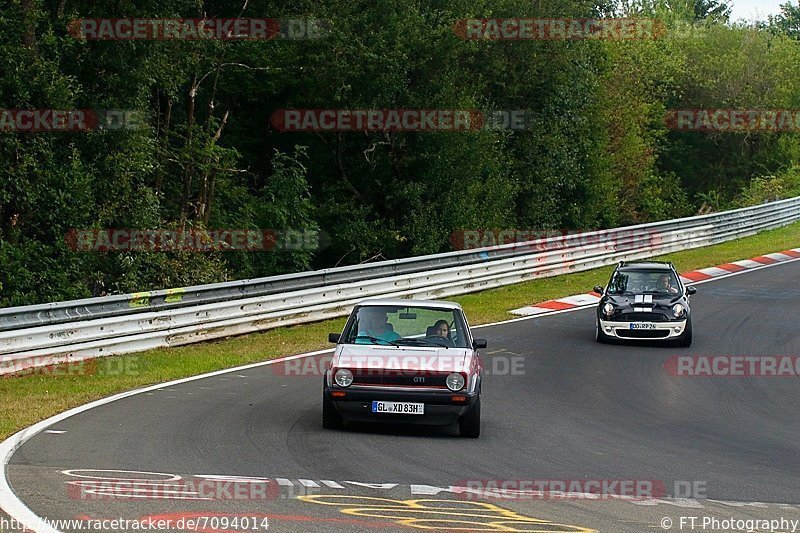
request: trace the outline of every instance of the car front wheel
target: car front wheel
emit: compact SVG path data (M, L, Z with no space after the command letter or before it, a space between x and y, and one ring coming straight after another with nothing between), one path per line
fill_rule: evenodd
M692 343L692 324L691 319L688 319L686 327L683 334L679 337L677 343L679 347L690 347Z
M610 342L610 337L602 332L599 321L598 319L596 322L596 332L595 338L598 343L607 344Z
M470 410L459 419L459 431L461 437L472 438L478 438L480 435L480 419L481 415L480 410L480 396L479 396Z
M323 428L328 429L339 429L343 427L343 419L336 409L331 399L324 395L323 398Z

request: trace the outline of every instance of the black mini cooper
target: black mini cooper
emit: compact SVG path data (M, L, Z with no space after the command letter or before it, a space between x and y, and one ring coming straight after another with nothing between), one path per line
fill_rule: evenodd
M619 262L607 287L597 286L593 290L602 296L597 307L596 329L596 341L603 343L616 339L655 340L672 340L682 347L689 347L692 342L692 323L689 296L696 293L696 288L684 286L672 263L649 261Z

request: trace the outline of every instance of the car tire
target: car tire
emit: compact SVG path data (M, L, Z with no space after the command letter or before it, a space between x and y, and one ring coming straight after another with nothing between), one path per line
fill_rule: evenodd
M683 334L678 338L677 345L680 347L690 347L692 343L692 324L691 319L688 319L686 328Z
M595 338L598 343L605 344L610 344L610 337L601 331L599 320L596 321L596 325Z
M459 419L459 432L461 437L470 438L478 438L480 434L481 415L480 410L480 397L479 395L472 408Z
M323 429L341 429L344 425L344 420L335 407L331 399L324 395L323 398Z

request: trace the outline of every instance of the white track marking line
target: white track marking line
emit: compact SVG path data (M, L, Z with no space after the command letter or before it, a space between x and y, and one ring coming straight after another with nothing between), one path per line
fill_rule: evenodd
M0 465L3 471L0 477L0 508L10 516L25 527L38 533L60 533L32 511L21 501L11 488L8 478L8 465L14 452L27 441L34 436L55 424L83 412L126 398L144 393L229 373L270 365L289 360L324 354L334 350L326 349L307 353L289 356L199 375L121 393L74 408L49 418L20 431L0 443Z
M521 308L510 311L511 313L519 315L536 315L552 311L552 309L533 306L529 306Z
M739 266L750 269L765 266L761 263L747 259L746 260L734 261L731 263Z
M787 260L792 258L791 256L778 252L776 253L764 254L764 257L766 257L777 260L778 261L787 261Z
M713 277L724 276L730 274L730 271L717 267L709 267L707 268L700 269L696 271Z
M558 302L576 305L583 305L600 302L600 297L595 296L588 294L581 294L557 299Z
M14 452L32 437L53 425L80 413L126 398L148 392L199 380L274 364L290 360L324 354L334 351L331 348L259 362L168 382L121 393L74 408L46 419L16 433L0 444L0 466L2 470L0 477L0 508L7 513L10 517L29 529L38 533L62 533L48 524L25 505L12 490L8 480L8 465ZM477 329L523 321L591 308L594 303L566 309L479 325L470 328ZM746 270L698 282L693 282L694 285L724 279L754 271L800 261L800 257L786 261L753 267ZM220 378L222 382L228 378ZM800 248L795 250L800 252Z

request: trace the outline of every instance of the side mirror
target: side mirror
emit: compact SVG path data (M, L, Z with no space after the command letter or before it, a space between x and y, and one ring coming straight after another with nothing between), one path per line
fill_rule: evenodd
M686 286L686 291L687 295L693 295L697 293L697 288L693 286L688 286L687 288Z
M487 340L482 338L477 338L473 340L473 349L483 349L487 348Z
M328 341L331 343L338 343L341 337L341 333L329 333L328 337Z
M593 288L593 292L602 295L604 291L604 287L599 285L598 285Z

